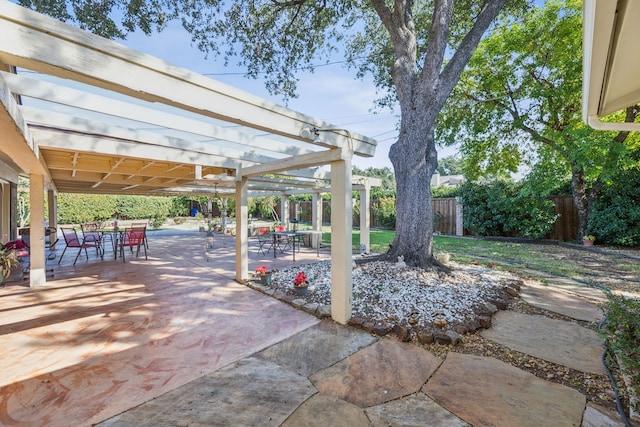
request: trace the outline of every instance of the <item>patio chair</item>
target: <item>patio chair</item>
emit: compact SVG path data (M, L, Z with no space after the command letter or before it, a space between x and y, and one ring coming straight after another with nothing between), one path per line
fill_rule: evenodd
M287 248L291 248L292 240L293 239L287 236L276 236L276 242L277 248L279 248L283 253ZM277 232L287 232L287 230L285 226L281 225L279 226L274 226L274 231Z
M258 248L258 252L262 252L263 255L266 255L270 251L273 246L273 236L271 235L271 231L270 227L257 227L257 237L259 246Z
M102 233L98 231L100 229L96 223L86 223L81 225L81 229L83 236L83 240L85 243L96 242L103 256L104 255L105 249L104 242L110 239L113 249L114 247L113 237L111 233Z
M101 257L103 260L103 255L101 251L99 246L99 242L93 240L84 242L84 240L79 238L75 229L70 227L61 227L61 231L66 244L65 248L58 262L59 265L65 253L68 248L77 248L78 252L73 264L75 265L83 249L84 249L86 258L88 259L88 255L87 248L96 248L96 255Z
M125 247L129 247L133 254L133 248L136 247L136 257L140 256L139 255L141 245L144 250L145 256L145 260L148 260L146 247L144 243L146 227L133 227L129 228L126 228L118 244L123 263L125 262L124 249Z
M143 227L145 228L144 239L145 246L148 250L149 247L146 233L146 229L148 225L148 223L146 222L132 222L131 227L138 228Z

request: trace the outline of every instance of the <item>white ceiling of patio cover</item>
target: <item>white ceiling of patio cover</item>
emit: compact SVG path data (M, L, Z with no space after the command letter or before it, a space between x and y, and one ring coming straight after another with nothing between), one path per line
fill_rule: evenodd
M605 116L640 102L640 0L583 0L584 22L584 49L583 119L596 125L597 119ZM624 128L629 131L628 124L619 124L620 129ZM606 124L613 127L617 124Z
M219 185L233 191L235 171L254 166L288 163L304 165L298 169L286 168L279 180L267 172L265 177L250 178L250 190L265 192L293 192L327 187L330 176L326 168L308 167L325 164L346 146L357 155L368 157L375 153L376 141L335 127L331 124L288 109L185 69L173 65L2 0L0 4L0 63L18 67L18 75L0 71L0 89L20 98L21 102L15 106L37 148L36 158L41 159L58 190L72 192L145 194L213 191ZM28 171L25 160L13 162L17 157L14 140L9 148L0 147L0 160ZM313 126L334 130L321 133L321 141L302 138L301 130Z

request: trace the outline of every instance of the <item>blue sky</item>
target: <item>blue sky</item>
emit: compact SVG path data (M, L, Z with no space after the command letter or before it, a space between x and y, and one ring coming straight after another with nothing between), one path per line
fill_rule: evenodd
M354 78L354 73L346 70L342 64L334 64L317 68L313 74L301 72L298 87L299 97L288 102L288 107L299 112L333 123L337 127L344 128L376 139L378 143L375 158L354 157L354 165L360 168L392 166L388 156L390 146L395 142L397 135L396 127L399 111L391 112L387 110L375 114L371 111L374 105L373 101L378 97L374 85L369 81L362 81ZM130 34L125 41L117 41L129 47L160 58L168 62L209 76L214 79L267 99L278 104L283 104L282 98L270 95L266 90L262 81L242 77L242 70L231 65L225 69L222 58L205 58L205 54L192 46L190 36L177 22L173 22L164 32L150 36L139 33ZM441 157L452 154L452 150L438 154Z

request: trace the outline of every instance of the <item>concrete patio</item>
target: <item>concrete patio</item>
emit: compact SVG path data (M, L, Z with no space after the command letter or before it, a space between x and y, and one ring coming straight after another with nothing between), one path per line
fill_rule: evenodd
M51 426L90 425L106 419L270 346L318 322L315 318L235 282L234 237L216 234L214 248L205 255L205 233L184 230L150 232L149 260L128 255L126 263L114 258L109 247L102 262L91 250L88 260L82 255L74 267L75 250L64 256L61 265L56 264L64 246L58 245L56 259L48 261L47 267L55 270L43 288L28 288L29 280L11 283L0 289L0 346L3 350L0 357L0 425ZM249 257L251 270L257 265L282 266L291 265L291 253L278 254L278 258L258 254L251 243ZM316 249L304 248L295 256L299 264L317 260ZM326 259L329 254L321 253L320 259Z

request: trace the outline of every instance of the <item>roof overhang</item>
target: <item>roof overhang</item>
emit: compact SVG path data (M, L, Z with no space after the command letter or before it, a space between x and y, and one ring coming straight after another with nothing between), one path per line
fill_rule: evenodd
M640 56L637 48L640 37L640 2L635 0L583 0L583 120L594 128L603 130L624 131L640 131L640 123L622 123L602 122L601 118L636 104L640 103Z
M368 157L375 154L376 141L284 107L76 28L3 0L0 4L0 98L4 108L0 108L0 160L25 173L43 175L61 192L120 194L209 194L226 187L231 196L238 176L249 177L249 191L296 192L305 189L320 191L329 189L331 174L321 166L353 154ZM314 128L324 130L319 137L307 131Z

